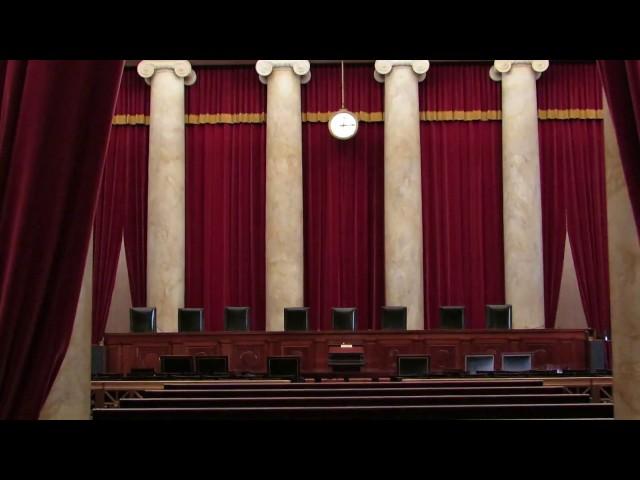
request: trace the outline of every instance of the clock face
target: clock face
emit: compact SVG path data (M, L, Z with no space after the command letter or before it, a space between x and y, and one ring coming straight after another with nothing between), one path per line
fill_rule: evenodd
M344 140L353 137L357 131L358 127L358 121L352 113L345 110L341 110L334 114L329 121L329 129L331 134L336 138Z

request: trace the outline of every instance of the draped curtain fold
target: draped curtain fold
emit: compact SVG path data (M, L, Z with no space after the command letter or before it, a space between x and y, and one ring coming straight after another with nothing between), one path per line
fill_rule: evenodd
M0 369L0 419L36 419L55 379L69 344L81 286L91 227L118 87L124 65L123 61L0 61L0 224Z
M123 239L132 301L133 306L146 306L146 257L148 162L148 144L149 132L144 118L149 114L150 89L134 69L126 69L123 74L116 103L114 119L105 160L104 172L101 181L94 221L93 262L93 314L92 342L97 345L104 336L115 283L116 272ZM125 118L130 122L118 121Z
M252 330L265 330L265 231L266 123L245 123L240 121L232 123L188 124L186 128L186 267L185 306L205 308L205 329L210 330L223 330L223 310L225 306L247 306L251 308ZM261 84L253 67L198 68L198 81L186 91L186 110L189 117L202 119L223 117L244 118L248 115L266 112L266 88Z
M145 126L121 127L114 127L116 134L124 137L124 143L127 147L125 157L126 169L125 197L126 205L125 210L126 214L123 227L124 243L131 297L133 307L147 307L147 222L148 162L149 129Z
M607 99L615 130L627 187L634 216L637 231L640 238L640 60L615 60L613 61L598 61L598 70Z
M566 120L540 120L539 125L545 297L545 324L549 329L555 325L567 233L571 245L580 294L588 325L600 334L610 329L606 197L604 161L604 133L601 119L570 119ZM602 111L602 90L595 63L555 63L538 81L538 106L540 110Z
M539 122L539 140L541 193L543 252L544 301L545 323L546 328L554 328L559 299L563 268L567 227L566 199L563 194L565 162L560 158L564 152L566 158L567 147L564 143L557 124L562 122Z
M361 123L355 137L345 141L334 139L329 132L327 123L303 122L302 134L303 150L304 241L305 263L304 268L306 305L310 308L310 329L331 329L331 307L356 307L358 311L358 330L379 328L379 308L385 304L384 275L384 127L382 123ZM383 85L375 81L371 65L348 65L344 67L345 107L354 112L382 112L384 104ZM302 112L336 112L341 106L341 69L339 65L314 66L311 82L302 87Z
M439 306L462 305L466 307L467 328L484 328L484 309L486 304L504 304L504 251L503 247L501 125L497 114L500 110L500 85L489 78L487 64L472 64L460 65L434 64L430 69L425 80L419 84L420 108L422 112L443 112L435 117L469 119L448 121L421 121L422 192L423 214L425 328L437 328L439 324Z
M122 242L123 228L125 213L124 192L125 164L122 152L123 148L121 140L113 127L108 146L94 218L93 243L92 313L92 344L98 344L104 335L115 282L116 272Z
M123 227L124 243L132 303L134 307L147 307L147 216L149 129L146 123L140 122L136 125L119 126L113 129L116 135L124 137L122 144L127 146L122 153L126 166L125 196L126 206L125 210L126 214ZM150 110L150 88L134 69L127 69L124 74L120 92L116 106L116 114L130 113L128 114L141 113L148 117Z

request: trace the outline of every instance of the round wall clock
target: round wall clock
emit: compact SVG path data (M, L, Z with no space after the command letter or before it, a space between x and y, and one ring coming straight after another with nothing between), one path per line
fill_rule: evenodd
M353 137L356 133L358 129L358 121L353 113L343 108L334 113L329 120L329 129L332 136L341 140L345 140Z

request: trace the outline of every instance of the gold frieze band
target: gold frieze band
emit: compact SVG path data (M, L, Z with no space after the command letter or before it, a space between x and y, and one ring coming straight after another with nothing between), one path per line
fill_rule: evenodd
M494 121L501 120L501 110L471 110L467 111L450 110L446 111L420 111L420 121ZM202 114L185 114L185 123L189 125L220 124L261 123L266 122L266 113L239 113L233 114L223 113L211 114L206 113ZM542 120L600 120L604 118L603 109L538 109L538 118ZM150 116L142 114L131 115L114 115L112 125L149 125ZM302 112L302 121L314 123L318 122L326 123L335 112ZM384 118L383 112L368 112L360 111L354 112L359 121L366 122L382 122Z

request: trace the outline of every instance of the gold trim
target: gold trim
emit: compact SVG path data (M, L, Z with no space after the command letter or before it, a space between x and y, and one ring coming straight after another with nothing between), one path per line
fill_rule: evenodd
M266 113L240 113L234 114L220 113L218 114L191 114L185 115L185 124L226 124L249 123L264 123L266 120Z
M121 115L113 115L112 125L149 125L150 121L150 117L143 114L136 114L132 115L126 114Z
M461 111L457 110L439 111L428 110L419 112L420 121L495 121L501 119L501 110L479 110ZM191 114L185 115L185 123L193 125L202 124L227 124L250 123L266 123L266 113L244 113L230 114L226 113L206 114ZM539 120L571 120L575 119L600 120L604 118L603 109L538 109L538 116ZM112 125L150 125L150 116L141 114L127 115L114 115ZM327 123L335 112L302 112L302 122L309 122L314 123L318 122ZM381 122L385 119L383 112L368 112L360 111L354 113L359 122Z
M604 118L603 110L601 109L538 109L538 118L541 120L561 120L584 119L590 119L592 120Z
M501 112L498 110L487 110L485 111L479 110L461 111L455 110L451 110L447 111L424 111L420 112L420 121L486 121L501 120Z
M302 112L302 121L314 123L319 122L328 123L335 112ZM358 112L352 112L359 122L379 122L383 121L383 112L368 112L360 111Z

